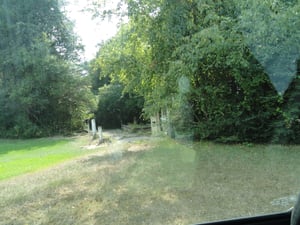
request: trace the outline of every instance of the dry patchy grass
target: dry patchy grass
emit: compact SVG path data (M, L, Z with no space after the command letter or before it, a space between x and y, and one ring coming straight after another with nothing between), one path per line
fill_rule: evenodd
M62 164L49 169L0 182L0 205L2 209L0 213L1 224L107 224L189 224L217 219L251 215L286 210L293 204L293 197L298 191L300 181L298 177L300 170L300 147L264 146L247 147L240 145L226 146L209 143L181 144L169 139L131 138L126 137L118 138L118 134L112 137L114 141L97 152Z

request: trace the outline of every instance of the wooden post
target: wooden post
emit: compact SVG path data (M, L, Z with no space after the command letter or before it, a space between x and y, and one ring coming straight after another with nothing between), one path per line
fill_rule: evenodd
M96 123L95 119L93 119L91 120L92 130L92 135L94 139L95 137L97 132L96 127Z
M155 114L157 115L151 117L150 120L151 118L151 127L152 135L157 136L161 135L162 133L162 132L160 113Z
M100 125L98 128L99 142L100 145L103 141L103 137L102 128Z
M90 133L90 121L88 120L86 120L86 128L89 135Z
M151 129L152 135L157 136L159 135L158 127L157 122L157 118L154 116L153 116L149 119L151 119Z
M166 112L167 122L167 132L168 136L172 138L173 139L175 139L175 132L172 120L171 119L170 112L167 108Z

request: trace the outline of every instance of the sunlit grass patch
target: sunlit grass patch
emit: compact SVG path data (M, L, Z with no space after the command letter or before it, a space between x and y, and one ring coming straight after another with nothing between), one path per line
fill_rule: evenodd
M63 161L80 155L85 153L81 147L83 143L83 138L58 138L46 138L27 140L0 140L0 180L8 178L26 173L35 171L42 168L45 168Z

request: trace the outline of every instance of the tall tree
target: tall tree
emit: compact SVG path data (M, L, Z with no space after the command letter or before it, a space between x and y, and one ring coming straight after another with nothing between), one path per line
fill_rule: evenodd
M75 63L81 47L78 44L76 37L72 31L72 25L61 9L62 0L49 1L47 0L35 1L2 0L0 6L0 80L1 90L0 94L1 114L0 118L1 136L24 137L29 137L46 135L61 131L65 131L78 127L89 100L87 99L88 89L83 85Z

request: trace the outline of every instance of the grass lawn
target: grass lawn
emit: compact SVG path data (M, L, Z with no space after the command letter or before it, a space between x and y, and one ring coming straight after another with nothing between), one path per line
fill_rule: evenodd
M257 145L250 147L242 145L220 145L207 142L182 144L170 139L160 138L130 139L122 138L97 151L45 170L9 179L3 179L0 183L0 207L5 210L0 211L0 224L59 224L63 225L72 224L155 224L189 224L226 218L245 216L281 211L286 210L293 205L300 186L300 146L269 146ZM57 146L67 146L73 142L68 139L58 141Z
M83 137L73 138L67 138L57 137L55 138L46 138L27 140L0 140L0 180L6 179L15 176L34 171L51 166L63 161L87 153L82 150L81 146L87 141Z

